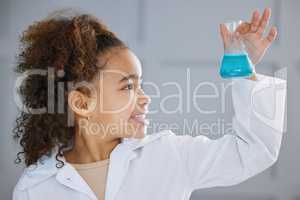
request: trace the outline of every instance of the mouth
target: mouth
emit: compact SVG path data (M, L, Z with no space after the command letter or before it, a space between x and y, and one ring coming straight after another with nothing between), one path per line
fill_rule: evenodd
M146 113L133 113L130 118L131 119L135 122L136 122L143 125L149 125L149 120L144 117L146 117Z

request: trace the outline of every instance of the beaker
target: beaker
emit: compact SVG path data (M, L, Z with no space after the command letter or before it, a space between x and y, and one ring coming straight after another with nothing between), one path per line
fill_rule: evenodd
M248 77L252 75L254 70L254 67L251 61L248 56L248 54L245 48L242 38L237 36L236 29L242 22L241 20L237 21L233 21L225 23L226 28L227 27L229 34L228 44L224 45L224 53L221 64L220 70L220 74L222 78L237 78Z

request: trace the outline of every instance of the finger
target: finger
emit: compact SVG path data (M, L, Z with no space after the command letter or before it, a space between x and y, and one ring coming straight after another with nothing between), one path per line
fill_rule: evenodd
M260 23L258 28L257 33L261 35L263 34L268 23L271 15L271 10L272 9L268 8L266 9L265 9L262 17L261 18Z
M277 35L277 31L276 27L272 27L269 32L267 36L265 37L263 41L265 44L265 46L269 46L275 39Z
M259 24L260 20L259 22L260 15L258 11L259 10L255 10L252 15L251 24L251 32L256 32L258 28Z
M230 38L228 29L227 28L224 24L220 24L220 32L224 45L224 47L227 47L229 43Z
M238 32L240 34L244 34L249 32L251 27L251 24L246 22L244 22L238 26L236 30L236 32Z

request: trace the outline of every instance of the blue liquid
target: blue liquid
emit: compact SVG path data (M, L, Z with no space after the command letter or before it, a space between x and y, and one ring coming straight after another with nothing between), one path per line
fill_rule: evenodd
M252 64L247 54L224 54L222 61L220 70L220 74L222 78L229 78L244 77L248 77L253 73L253 69Z

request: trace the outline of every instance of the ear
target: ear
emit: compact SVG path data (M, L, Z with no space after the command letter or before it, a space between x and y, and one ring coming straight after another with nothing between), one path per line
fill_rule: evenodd
M81 92L77 90L73 90L69 93L68 98L68 104L74 113L78 114L77 115L86 117L90 115L94 111L96 106L96 102L94 98L90 98Z

